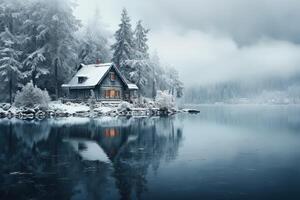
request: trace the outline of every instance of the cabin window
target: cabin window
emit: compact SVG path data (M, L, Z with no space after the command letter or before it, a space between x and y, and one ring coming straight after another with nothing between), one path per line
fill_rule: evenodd
M78 77L78 83L82 83L87 79L85 77Z
M105 98L109 98L110 90L105 90Z
M110 98L114 98L115 96L115 90L110 90Z
M111 81L115 81L116 80L116 76L114 72L110 72L110 79Z
M115 99L116 98L120 98L120 90L119 90L109 89L111 90L106 90L104 91L105 95L105 98Z

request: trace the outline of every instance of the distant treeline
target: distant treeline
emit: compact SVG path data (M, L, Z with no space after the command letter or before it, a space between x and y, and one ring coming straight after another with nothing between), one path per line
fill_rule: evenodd
M226 103L300 103L300 74L297 74L291 77L282 78L278 77L267 78L262 80L236 81L229 81L220 83L203 85L196 86L190 87L185 89L185 93L182 102L187 103L197 104L202 103L217 103L221 102Z
M154 97L157 90L167 90L171 93L180 97L182 93L183 86L179 79L177 71L172 68L164 66L160 63L158 55L149 56L147 41L147 35L149 31L143 27L141 21L138 22L135 30L132 30L129 18L126 9L123 10L121 21L119 28L115 34L115 40L114 44L108 43L110 35L103 27L99 15L99 11L95 8L95 14L92 20L88 24L83 26L80 20L75 17L73 12L75 5L71 0L30 0L26 1L20 0L0 0L0 101L13 101L16 91L29 81L43 89L47 89L53 99L59 98L61 91L61 84L68 82L75 72L80 63L89 64L99 62L108 62L113 61L121 69L129 81L137 84L141 89L142 94L150 97Z

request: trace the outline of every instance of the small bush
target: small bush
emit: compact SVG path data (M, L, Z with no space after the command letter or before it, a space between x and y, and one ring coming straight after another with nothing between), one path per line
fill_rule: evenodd
M158 108L163 109L171 109L175 107L175 104L173 96L166 91L158 91L157 94L155 102L158 107Z
M127 102L123 101L124 102L121 102L118 106L117 110L121 112L123 111L127 111L132 109L133 107L133 105Z
M47 109L48 107L48 105L51 100L47 91L46 90L42 90L35 86L30 82L23 87L21 91L17 92L14 103L16 107L24 107L33 108L38 107L42 109Z

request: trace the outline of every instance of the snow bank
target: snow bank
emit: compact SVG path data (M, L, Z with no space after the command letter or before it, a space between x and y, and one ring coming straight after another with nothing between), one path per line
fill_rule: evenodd
M88 112L90 110L89 106L83 104L73 103L67 102L69 103L64 104L58 101L54 102L51 102L49 106L50 110L59 110L59 111L68 113L73 114L79 112Z
M115 110L113 109L115 108L104 106L103 107L99 107L94 109L95 112L99 112L104 114L109 113Z

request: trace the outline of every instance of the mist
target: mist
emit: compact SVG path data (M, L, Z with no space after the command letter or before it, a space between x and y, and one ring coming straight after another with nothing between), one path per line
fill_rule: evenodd
M183 2L178 0L150 1L126 0L70 0L66 1L55 1L58 7L69 16L71 20L65 20L67 27L61 26L68 31L63 31L60 36L66 35L57 39L68 42L69 47L68 60L63 55L66 51L60 53L66 71L59 80L61 84L69 80L74 74L76 62L93 63L98 59L104 62L110 62L112 58L112 44L116 43L115 34L119 27L122 9L126 8L131 26L135 29L138 21L142 20L141 25L150 31L147 35L147 54L151 54L149 58L159 57L159 63L154 65L162 67L152 76L163 82L168 82L168 87L161 87L156 90L170 90L174 84L169 79L176 79L178 88L182 91L182 81L185 88L184 92L188 97L194 89L206 88L204 93L216 93L213 98L221 93L232 98L249 98L250 93L254 96L260 96L266 91L276 94L281 93L283 97L288 97L287 92L292 88L299 88L300 66L300 29L298 25L300 2L295 0L259 0L248 1L242 0L229 0L225 1L215 0L187 0ZM36 14L28 21L20 18L28 18L29 14L23 11L30 9L35 10L34 3L41 2L54 5L53 1L43 1L33 0L28 2L18 1L9 3L21 6L14 9L25 15L19 15L18 23L30 22L34 28ZM48 11L50 16L38 21L45 27L52 27L53 20L49 20L53 14L46 7L44 12ZM30 32L22 26L16 26L14 31L21 36L25 33L29 35L35 32ZM55 56L48 57L46 66L48 75L53 75L51 68ZM58 85L53 88L41 81L40 86L48 89L52 93L59 90ZM20 60L33 53L40 53L32 50L29 44L30 48L24 47L26 51ZM44 38L43 43L54 44L60 44ZM151 87L152 83L148 80L147 91L155 91ZM94 55L85 56L86 51ZM212 88L220 88L212 92ZM218 97L218 101L225 100ZM40 74L46 75L42 70ZM61 17L62 21L67 17ZM20 88L14 87L14 91ZM266 85L273 85L267 88ZM50 35L54 31L49 31ZM80 56L84 56L83 60Z
M282 1L278 0L247 1L233 0L224 1L212 0L188 0L183 2L178 0L173 1L169 0L160 1L156 0L150 2L133 0L121 1L112 0L92 1L79 0L77 15L88 20L88 10L93 9L93 4L98 6L103 20L108 24L107 28L111 30L115 29L118 23L120 10L125 6L134 20L142 19L147 27L151 29L149 42L152 51L157 51L161 57L162 61L173 66L180 72L180 76L186 87L198 85L219 83L234 80L242 80L265 79L271 77L286 77L299 72L300 34L300 29L298 25L300 2L293 0ZM80 11L80 7L91 8Z

